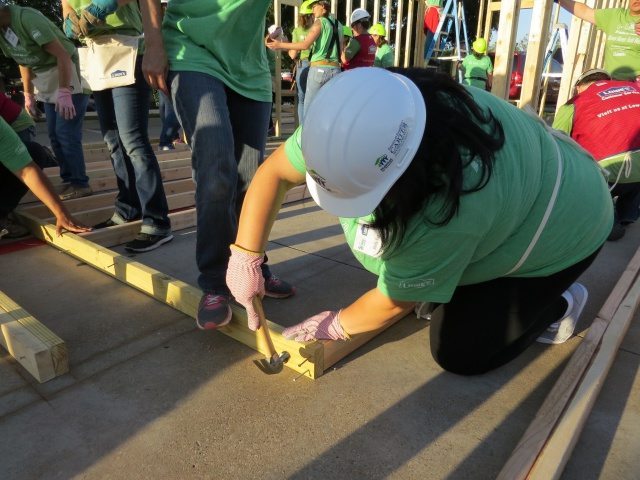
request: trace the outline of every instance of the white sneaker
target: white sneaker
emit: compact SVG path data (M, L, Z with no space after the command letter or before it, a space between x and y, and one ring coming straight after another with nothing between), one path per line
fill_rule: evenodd
M543 334L537 338L537 342L549 344L560 344L565 342L572 336L578 320L588 298L588 291L581 283L574 283L563 293L563 297L567 300L568 308L564 316L558 321L551 324Z
M431 315L433 311L432 304L429 302L421 302L417 303L414 309L414 312L417 318L422 319L431 320Z

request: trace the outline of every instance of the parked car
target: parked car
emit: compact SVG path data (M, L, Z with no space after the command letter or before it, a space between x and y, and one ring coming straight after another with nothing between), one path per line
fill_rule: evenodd
M559 59L562 55L558 55L551 58L549 73L543 72L542 79L548 78L548 83L545 104L554 104L557 102L561 79L562 77L563 65ZM526 52L514 52L514 56L511 73L509 89L509 100L519 100L521 95L521 90L523 79L526 56ZM489 53L492 62L495 63L495 53Z

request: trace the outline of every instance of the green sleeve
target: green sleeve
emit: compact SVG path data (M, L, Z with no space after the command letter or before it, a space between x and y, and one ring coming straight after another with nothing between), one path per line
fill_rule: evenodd
M594 13L595 19L595 26L599 29L603 31L608 34L615 30L616 26L616 21L617 13L615 9L595 9Z
M2 119L0 119L0 163L12 172L16 172L30 163L31 159L24 144L10 126Z
M573 123L574 107L571 103L560 106L555 116L552 126L554 129L562 131L571 136L571 134Z
M36 12L25 9L20 17L22 21L34 42L41 46L49 43L57 39L55 32L51 29L55 28L51 22L43 15Z
M345 48L345 55L348 60L352 59L358 52L360 49L360 45L357 39L353 38L351 38Z
M301 145L301 140L302 128L300 125L294 132L285 142L285 153L292 166L301 174L306 174L306 165L302 154Z

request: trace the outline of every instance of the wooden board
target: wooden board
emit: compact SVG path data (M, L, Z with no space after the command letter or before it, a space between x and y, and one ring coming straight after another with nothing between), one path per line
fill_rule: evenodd
M0 343L16 361L20 363L35 379L42 383L68 372L69 368L67 348L63 340L56 335L0 290Z

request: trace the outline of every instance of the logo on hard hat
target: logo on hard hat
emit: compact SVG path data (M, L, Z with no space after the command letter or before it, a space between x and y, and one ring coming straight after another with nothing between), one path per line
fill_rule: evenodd
M326 179L324 178L315 171L313 170L309 170L308 173L309 175L314 181L317 184L323 189L326 191L331 192L332 190L326 186Z
M389 157L385 154L383 154L383 155L377 158L375 162L375 166L379 168L381 172L383 172L390 166L394 159Z
M406 139L407 135L408 127L407 123L401 122L398 130L391 145L390 145L388 150L393 154L396 154Z

